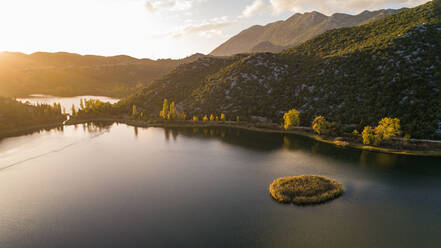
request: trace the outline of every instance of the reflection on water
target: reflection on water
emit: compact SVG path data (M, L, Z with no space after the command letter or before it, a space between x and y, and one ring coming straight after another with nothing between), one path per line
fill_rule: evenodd
M0 140L0 165L14 165L0 171L0 247L268 247L437 247L441 242L441 179L440 159L394 155L343 148L292 135L261 133L229 128L141 128L109 123L90 123ZM342 197L329 203L312 207L299 207L275 203L268 194L268 186L276 177L302 174L318 174L331 177L343 183L346 191Z

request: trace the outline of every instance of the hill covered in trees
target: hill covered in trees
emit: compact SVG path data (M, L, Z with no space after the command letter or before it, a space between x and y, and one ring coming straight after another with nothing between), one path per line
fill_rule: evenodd
M202 59L178 68L160 80L123 101L120 106L128 112L132 105L137 105L139 110L158 116L164 98L175 101L178 109L185 111L189 116L210 113L225 113L228 118L239 116L243 120L255 117L264 117L280 123L284 112L294 108L300 110L302 125L309 126L315 116L323 115L331 121L336 121L361 127L368 125L374 125L385 116L400 118L404 133L416 138L441 138L441 0L435 0L418 7L405 10L372 23L355 27L331 30L303 44L278 54L267 53L237 56L232 58L208 58L214 62L208 63ZM162 99L155 102L149 99Z
M5 52L0 54L0 95L7 96L25 96L31 94L45 94L61 96L90 95L121 96L131 93L138 87L145 86L153 80L162 76L179 65L196 60L204 55L200 54L196 54L187 58L179 60L173 60L169 59L161 60L138 59L127 56L120 56L108 57L88 55L84 56L76 54L66 53L44 53L40 52L28 55L20 53L13 53Z
M284 49L296 46L312 38L329 30L346 27L350 27L358 25L365 24L381 19L387 16L398 12L400 10L396 10L386 9L388 10L369 11L365 11L357 15L353 15L338 13L331 16L327 16L316 11L302 14L296 14L284 21L275 22L264 26L256 25L241 32L227 41L211 52L211 55L220 56L229 56L240 53L261 52L271 52L275 53L280 52Z
M35 127L42 125L49 125L60 124L65 120L65 116L62 113L61 105L57 104L53 106L49 105L39 105L35 106L27 104L22 103L8 98L0 97L0 137L8 133L22 129L30 128Z

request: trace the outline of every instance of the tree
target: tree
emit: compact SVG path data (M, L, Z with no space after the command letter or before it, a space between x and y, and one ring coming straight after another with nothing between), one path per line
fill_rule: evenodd
M203 121L208 121L208 119L207 115L204 115L203 117Z
M313 121L312 127L314 131L315 132L320 135L325 135L329 133L330 125L330 123L322 116L317 116Z
M377 127L382 127L378 130L383 132L384 139L388 139L391 137L402 135L401 134L400 120L397 118L391 118L387 117L382 119Z
M210 117L210 121L214 121L215 119L213 114L211 114Z
M186 120L187 118L187 114L185 112L182 112L178 113L178 119L181 120Z
M378 126L374 128L370 126L366 126L363 131L362 135L363 139L363 144L376 146L380 145L383 141L395 136L401 135L400 119L396 118L391 118L387 117L378 122Z
M168 117L169 109L168 100L166 99L164 99L163 103L163 107L161 112L160 115L163 119L167 119Z
M170 115L168 119L171 120L173 120L177 118L176 107L175 108L175 103L173 100L170 105Z
M299 126L300 124L300 112L294 109L292 109L287 112L287 113L284 114L284 127L286 130L291 127L294 126Z
M84 110L85 108L84 101L81 97L80 102L80 110Z
M137 115L137 110L136 105L133 105L132 108L132 116L136 117Z
M219 117L217 115L215 118L216 121L219 121Z
M140 119L143 120L144 118L144 113L142 111L140 114Z
M220 119L221 121L225 121L226 117L225 118L225 114L222 113Z
M236 122L240 122L240 117L238 116L236 116Z
M194 120L195 122L199 121L198 117L197 116L193 116L192 120L193 118L193 122Z
M77 116L77 112L74 104L73 103L71 108L72 114L72 116Z
M362 134L363 144L368 145L373 144L375 141L375 130L371 126L367 126L363 129Z

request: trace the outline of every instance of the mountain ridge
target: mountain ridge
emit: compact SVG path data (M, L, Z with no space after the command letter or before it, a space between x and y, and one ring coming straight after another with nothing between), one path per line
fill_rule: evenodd
M298 45L322 33L332 29L354 26L364 24L375 21L384 17L398 12L403 10L383 9L375 11L364 11L356 15L338 13L328 16L316 11L308 12L302 14L298 13L295 14L284 21L277 21L264 26L260 25L255 25L242 31L225 42L213 50L209 55L220 56L227 56L240 53L263 52L272 52L276 53L288 48Z
M0 94L8 96L25 96L31 94L46 94L62 96L68 96L88 94L96 95L117 96L122 96L130 93L134 91L136 87L145 86L153 80L162 76L179 65L197 60L199 58L207 56L202 54L196 54L179 60L165 59L154 60L148 59L139 59L124 55L110 56L111 57L92 55L81 55L73 53L61 52L56 53L38 52L27 55L28 54L13 52L2 52L0 55Z

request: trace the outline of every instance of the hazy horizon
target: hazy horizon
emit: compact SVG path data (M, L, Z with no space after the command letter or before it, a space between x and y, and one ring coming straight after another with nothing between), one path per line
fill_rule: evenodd
M65 52L86 55L112 56L125 55L137 58L157 59L182 58L198 53L207 54L227 40L241 31L254 25L263 25L288 18L295 13L318 11L327 15L339 13L357 14L365 10L376 10L386 8L412 7L428 1L424 0L380 0L367 2L360 0L347 1L341 5L331 1L247 0L240 1L228 0L222 2L207 0L169 0L165 1L151 0L95 0L91 1L79 0L74 2L50 0L35 1L27 0L9 1L0 2L0 20L3 36L0 42L0 52L19 52L27 54L38 52Z

